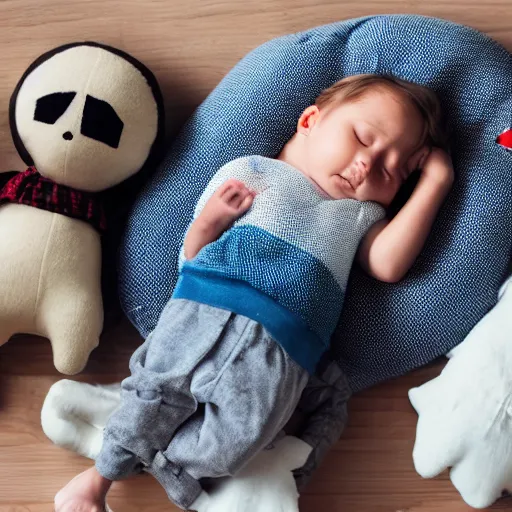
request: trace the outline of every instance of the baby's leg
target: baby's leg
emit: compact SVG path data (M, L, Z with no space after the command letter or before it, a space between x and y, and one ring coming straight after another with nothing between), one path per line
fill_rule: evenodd
M156 455L166 449L176 431L197 409L197 401L191 389L191 380L198 366L216 344L231 314L227 311L211 313L209 309L201 313L199 304L181 300L171 300L163 311L156 329L133 355L130 362L131 376L122 383L121 405L112 415L105 430L102 449L96 460L96 468L101 476L109 480L123 479L154 464ZM193 487L186 492L196 498L202 489L196 481Z
M220 342L231 347L230 336L240 339L225 361L215 350L196 370L190 387L200 403L204 404L190 419L179 428L166 451L157 455L158 463L147 470L162 483L172 501L184 508L190 507L186 494L187 487L203 478L215 478L235 474L256 454L271 443L289 420L308 380L308 373L291 359L280 345L276 343L260 325L243 317L237 316ZM216 366L215 359L219 359L222 366L214 381L209 379L212 368Z
M151 387L158 388L159 383L152 384L145 375L143 363L151 341L151 336L133 355L129 365L133 374L122 383L121 403L119 408L112 414L104 431L104 439L100 453L96 460L96 466L76 477L63 488L55 497L55 512L104 512L106 496L113 481L122 479L141 471L144 458L152 451L157 451L152 447L153 439L147 428L147 422L154 422L156 432L166 427L159 417L159 397L157 391L151 391ZM193 412L193 407L188 414ZM168 429L172 429L171 423Z
M178 427L196 411L197 403L190 390L190 376L192 368L179 369L180 354L175 352L172 337L167 330L157 327L144 344L133 355L130 362L131 376L122 382L121 405L111 416L104 431L102 448L96 460L96 467L101 475L110 480L120 480L142 471L153 459L156 453L166 447ZM174 357L175 361L167 360Z

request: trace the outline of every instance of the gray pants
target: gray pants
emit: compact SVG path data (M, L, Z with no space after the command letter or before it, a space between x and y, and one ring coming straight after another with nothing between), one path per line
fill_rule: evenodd
M164 310L155 330L134 354L130 362L131 375L122 383L122 405L112 416L105 430L103 448L96 462L97 469L106 479L119 480L144 469L155 477L165 489L170 499L181 508L188 508L202 491L200 479L233 475L274 439L288 421L296 407L309 376L269 335L261 325L251 319L223 310L181 299L171 299Z

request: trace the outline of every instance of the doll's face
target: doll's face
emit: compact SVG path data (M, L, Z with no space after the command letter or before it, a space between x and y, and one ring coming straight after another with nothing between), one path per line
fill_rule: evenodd
M108 188L124 180L139 170L147 158L155 139L158 127L158 109L153 93L145 78L139 70L125 59L102 48L84 45L70 48L54 55L34 69L26 78L21 87L16 100L14 118L20 139L41 174L57 182L80 190L97 191Z

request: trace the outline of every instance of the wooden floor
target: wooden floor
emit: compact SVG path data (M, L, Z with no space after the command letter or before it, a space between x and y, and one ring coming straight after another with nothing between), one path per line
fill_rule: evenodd
M272 37L351 17L381 13L406 12L441 17L472 26L487 33L512 50L512 0L455 0L426 2L422 0L250 0L0 0L0 170L21 169L22 165L12 146L8 126L8 99L17 81L28 64L42 52L63 43L80 40L96 40L119 47L135 55L154 70L163 88L169 121L169 134L173 134L229 69L248 51ZM438 374L439 364L361 394L352 401L350 426L301 499L301 512L460 512L468 510L445 475L433 481L424 481L414 472L411 457L415 431L416 415L407 401L406 390ZM53 446L42 433L39 419L42 402L51 384L60 378L52 367L49 344L45 340L19 338L0 348L0 512L47 512L52 510L53 495L70 477L88 466L88 461ZM104 383L117 381L126 375L128 358L140 341L133 330L125 324L108 333L79 380ZM117 512L155 512L174 510L157 484L147 476L115 485L110 503ZM492 510L512 510L512 502L501 501Z
M415 436L416 416L406 397L407 390L424 382L438 374L443 363L439 363L360 394L352 400L349 426L344 435L317 473L301 499L301 512L462 512L472 510L462 503L446 474L434 480L423 480L414 471L411 455ZM49 343L42 339L19 337L0 349L0 512L51 512L54 493L74 475L90 466L90 461L52 445L45 437L40 426L40 410L48 388L61 377L52 367ZM94 352L86 372L77 378L82 381L105 383L115 382L126 375L129 356L139 343L137 335L126 322L108 332L99 348ZM164 492L152 478L146 475L115 484L109 503L116 512L153 512L178 511L167 500ZM500 502L492 508L497 511L512 511L512 500Z

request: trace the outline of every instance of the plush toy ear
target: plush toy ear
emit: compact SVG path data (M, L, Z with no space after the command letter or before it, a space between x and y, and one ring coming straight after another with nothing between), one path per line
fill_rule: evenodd
M16 86L10 99L9 108L9 119L11 134L14 144L20 156L27 166L32 166L34 163L32 158L26 149L20 137L15 117L16 104L19 92L27 77L38 67L44 62L63 50L74 47L79 45L81 43L72 43L55 48L38 57L27 69L24 73Z
M508 129L502 133L497 137L496 142L502 146L506 149L510 151L512 151L512 129Z

